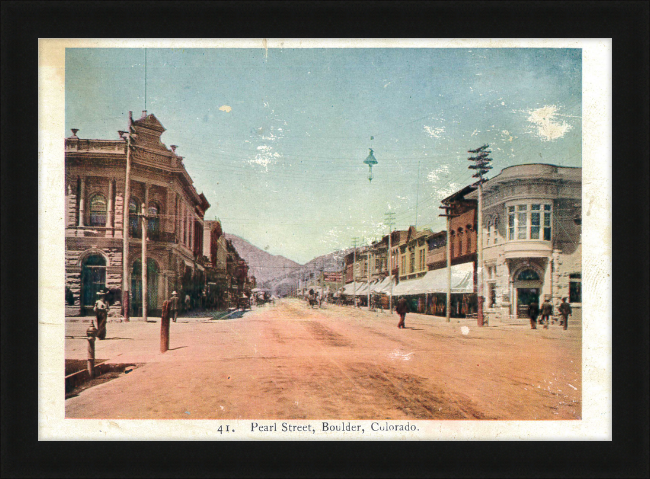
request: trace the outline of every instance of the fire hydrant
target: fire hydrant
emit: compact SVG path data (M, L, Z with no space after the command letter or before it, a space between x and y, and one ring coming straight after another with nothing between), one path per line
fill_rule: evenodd
M87 330L86 333L88 341L88 346L87 353L88 351L87 364L88 372L91 379L94 377L95 350L95 344L97 329L91 324Z

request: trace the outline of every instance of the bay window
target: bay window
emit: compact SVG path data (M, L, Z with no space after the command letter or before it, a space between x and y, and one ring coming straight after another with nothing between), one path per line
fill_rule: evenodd
M512 205L507 207L508 213L508 228L507 237L509 241L515 240L538 240L551 241L551 224L552 204L536 203L531 202Z

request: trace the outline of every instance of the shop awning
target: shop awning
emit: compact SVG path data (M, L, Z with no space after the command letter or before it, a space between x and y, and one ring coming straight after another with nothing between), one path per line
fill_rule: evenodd
M385 294L389 294L390 292L391 281L394 285L394 281L392 276L385 278L374 286L373 291L374 293Z
M420 286L421 281L424 277L419 278L408 280L403 280L398 283L393 289L393 296L412 295L425 293Z
M445 267L437 270L428 271L423 277L415 279L402 281L393 288L393 295L414 295L432 293L446 293L447 289L447 271ZM473 293L473 263L465 263L452 266L451 292L457 294Z
M473 293L473 274L474 270L473 263L462 263L464 264L454 265L451 269L451 293ZM447 268L443 268L430 271L423 277L421 287L423 293L446 293L447 289Z
M342 294L350 296L350 295L354 295L354 282L353 282L346 284L346 285L342 293ZM362 283L358 282L356 284L357 288L357 292L359 289L361 285L362 287Z
M357 295L367 295L369 291L373 293L377 292L377 288L382 283L378 280L373 280L368 286L368 283L363 283L362 287L358 289Z
M356 292L355 295L360 296L367 295L368 293L368 283L364 282L365 283L358 283L358 287Z

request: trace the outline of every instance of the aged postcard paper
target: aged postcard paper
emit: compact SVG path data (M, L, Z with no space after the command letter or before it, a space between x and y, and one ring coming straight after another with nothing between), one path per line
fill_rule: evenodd
M39 439L336 440L611 440L611 41L606 39L379 40L341 39L87 40L42 39L39 48Z

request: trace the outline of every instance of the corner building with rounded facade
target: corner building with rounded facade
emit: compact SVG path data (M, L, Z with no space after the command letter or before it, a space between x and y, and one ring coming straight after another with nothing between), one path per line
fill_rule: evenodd
M483 294L485 298L485 314L520 318L527 317L528 305L535 299L540 305L546 297L553 302L555 316L562 298L566 297L572 306L574 319L581 318L581 279L582 263L581 240L581 179L582 169L544 164L528 164L504 168L499 174L485 183L483 187ZM478 199L478 191L474 191L466 196L474 200Z
M143 112L142 118L132 121L130 192L128 215L129 245L127 258L131 316L140 316L142 309L142 219L139 215L145 208L147 215L147 269L148 309L153 313L158 312L173 290L192 296L199 294L205 282L203 259L203 225L205 212L210 206L204 195L197 192L174 145L169 150L160 138L165 129L154 115ZM72 137L65 138L65 234L66 316L91 314L99 289L110 290L112 304L111 315L120 314L123 266L123 236L127 146L124 132L116 132L115 140L81 139L74 128Z

